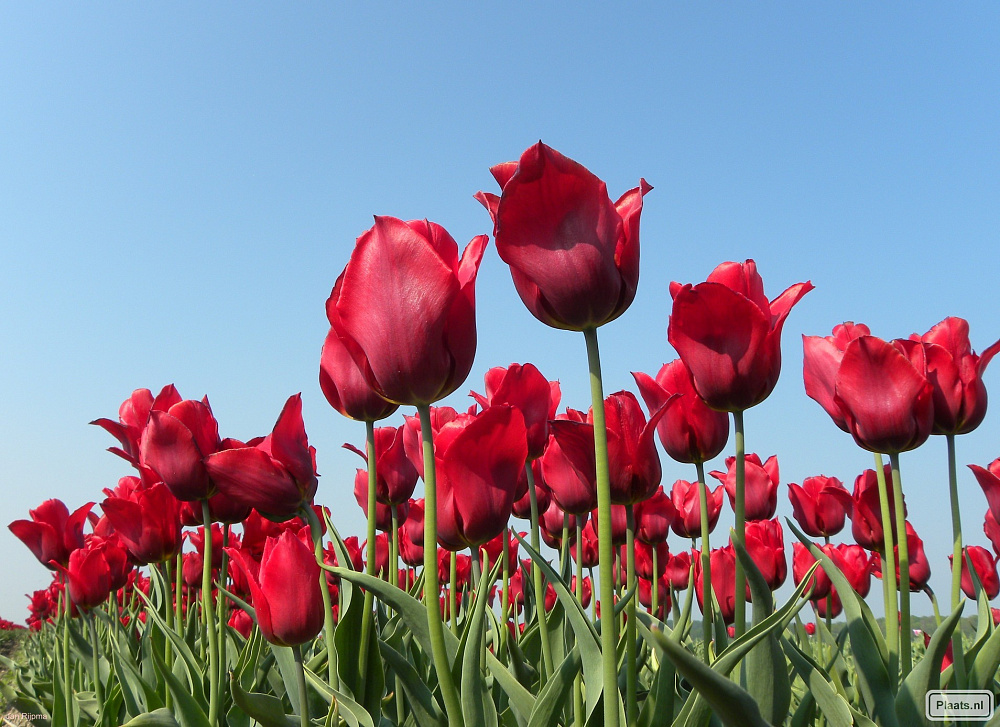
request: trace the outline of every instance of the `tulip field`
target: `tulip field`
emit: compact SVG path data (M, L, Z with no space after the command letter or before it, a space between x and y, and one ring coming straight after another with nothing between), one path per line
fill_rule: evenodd
M360 235L325 304L329 326L319 363L319 387L334 411L357 422L355 497L367 520L366 533L341 531L343 493L321 486L299 394L289 396L268 434L245 441L225 437L207 397L186 400L174 386L125 392L116 417L93 413L121 462L121 478L83 503L47 499L8 526L53 577L49 586L32 594L25 626L1 619L4 725L204 727L540 727L871 726L972 723L949 706L940 719L930 714L928 692L979 693L991 708L976 723L1000 724L991 707L1000 690L1000 612L989 605L1000 593L1000 461L965 463L959 443L989 416L983 373L1000 346L996 332L977 332L975 352L966 320L949 316L926 332L884 341L859 322L830 321L830 330L803 337L805 392L832 421L830 436L849 437L869 455L870 469L782 484L777 456L758 456L743 424L772 393L781 372L782 327L812 283L767 292L754 260L720 263L701 283L671 283L663 357L678 356L657 371L633 373L634 391L604 392L598 334L630 308L640 279L640 219L650 186L643 180L614 200L600 177L540 141L515 160L491 168L497 189L476 194L493 229L461 247L440 224L381 216ZM477 349L476 278L485 254L507 263L514 287L544 336L584 336L591 400L570 403L535 364L496 362L482 381L468 381ZM932 437L947 442L948 497L936 503L905 498L905 455ZM953 536L953 552L928 554L907 513L934 506ZM988 505L981 522L961 522L959 476L979 483ZM951 557L950 590L936 594L929 588L930 561ZM660 451L690 470L688 478L664 483ZM464 387L473 390L464 409L438 403ZM915 618L917 598L933 603L934 619ZM736 523L728 532L715 528L725 507ZM985 532L993 550L971 544L970 532ZM399 410L402 426L377 425Z

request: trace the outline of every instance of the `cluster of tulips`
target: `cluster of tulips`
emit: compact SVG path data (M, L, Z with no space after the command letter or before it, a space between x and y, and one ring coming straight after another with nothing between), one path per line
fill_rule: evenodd
M330 326L322 351L319 384L334 410L366 425L366 438L353 487L369 522L366 538L340 538L328 509L318 506L315 450L307 440L299 394L289 398L269 435L245 441L221 437L209 400L186 400L172 387L136 391L120 406L118 420L97 420L121 445L110 449L136 469L106 492L97 515L93 501L73 511L52 499L9 527L54 574L52 585L32 595L29 624L38 633L19 672L18 706L66 725L397 725L707 725L714 717L726 724L908 725L923 722L923 693L939 686L999 690L1000 638L989 603L1000 591L994 553L962 543L954 438L976 429L987 413L982 374L1000 342L975 355L965 320L948 317L925 334L886 342L854 322L837 325L830 336L804 336L804 389L875 461L848 490L837 477L818 475L790 485L793 594L779 607L772 596L789 574L785 529L778 518L779 461L745 451L743 413L765 401L779 380L781 331L787 315L813 285L799 282L769 301L754 261L721 263L702 284L673 284L667 339L680 355L653 375L633 373L638 392L603 393L597 329L624 314L634 298L639 278L639 226L646 181L612 202L601 179L539 141L514 161L491 168L501 192L475 195L492 217L495 246L529 312L549 327L584 333L592 396L589 410L562 408L560 387L529 363L492 368L467 411L436 404L465 384L476 352L475 281L489 238L478 235L463 251L440 224L381 217L359 239L325 306ZM930 562L906 514L898 457L934 435L946 437L954 535L950 611L944 617L929 586ZM1000 554L1000 458L987 467L970 466L989 501L984 531ZM939 627L916 640L911 631L910 592L930 595ZM674 461L694 466L693 477L664 488L656 440ZM979 622L971 643L958 630L965 595L977 603ZM725 545L711 544L725 496L736 516ZM883 581L884 628L865 603L873 575ZM733 423L735 450L709 488L705 465L725 450ZM374 426L402 406L416 409L400 426ZM853 543L831 543L850 520ZM692 630L692 602L703 612L701 633ZM834 635L830 620L843 612L847 626ZM683 542L671 553L670 530Z

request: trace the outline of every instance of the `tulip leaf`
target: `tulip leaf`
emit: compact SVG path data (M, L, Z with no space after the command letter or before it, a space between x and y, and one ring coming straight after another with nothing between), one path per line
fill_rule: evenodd
M822 669L796 645L782 637L781 643L793 667L807 686L807 696L812 698L823 713L830 727L851 727L853 721L848 702L841 696L827 679Z
M790 519L786 518L787 525L800 541L808 548L827 574L841 599L847 620L847 626L856 667L857 685L870 715L887 727L894 727L898 724L894 707L895 697L885 661L863 611L862 600L853 589L847 579L828 556L807 538Z
M900 686L895 702L896 713L901 724L910 725L932 725L925 714L925 696L928 691L939 689L940 683L941 665L952 635L960 621L964 602L955 611L946 618L933 634L923 657L914 667Z
M329 704L336 700L340 709L340 715L350 727L375 727L372 716L358 703L351 697L333 688L323 679L308 669L304 669L307 682L311 683L318 694Z
M179 727L179 726L172 712L166 708L160 708L155 711L140 715L121 726L123 727Z
M658 665L654 670L654 675L650 689L643 703L638 720L639 727L655 727L668 724L672 721L674 710L676 669L672 661L662 658L662 653ZM640 631L644 629L649 632L643 624L639 622L638 626ZM668 638L674 638L672 633Z
M487 664L489 672L507 695L513 712L526 723L535 705L535 698L502 663L491 653L487 651Z
M337 665L341 680L340 688L351 695L371 713L376 714L380 712L380 703L384 687L384 675L378 649L376 628L370 628L367 635L369 639L365 645L361 641L363 632L362 625L366 610L372 607L371 598L367 598L360 592L347 585L342 591L343 604L340 613L340 623L334 635L336 652L346 657L338 659ZM361 673L359 656L363 650L367 650L366 673Z
M153 649L151 653L155 669L165 681L175 704L175 713L179 718L181 727L211 727L208 720L201 706L192 695L180 682L175 675L169 672L157 650Z
M784 655L776 632L771 632L763 641L752 649L746 657L745 670L748 691L757 703L765 720L774 725L783 724L788 714L791 702L791 687ZM773 598L771 590L754 562L738 538L730 537L737 555L743 566L751 591L753 625L759 624L773 612Z
M574 648L563 660L541 690L537 698L528 723L528 727L547 727L557 723L569 696L570 691L574 685L576 676L580 673L581 665L581 658L578 650Z
M398 677L408 699L407 703L419 727L444 727L447 723L446 717L435 700L430 690L420 677L413 665L398 651L389 644L383 641L379 645L383 658L389 665Z
M499 562L488 574L484 569L479 581L471 609L472 616L467 626L460 653L464 646L464 654L456 657L456 664L461 659L461 693L463 717L466 727L498 727L498 719L495 705L487 685L480 665L485 648L484 637L485 614L488 597L487 583L494 582L500 566Z
M272 695L245 692L234 673L230 679L230 683L234 702L238 707L264 727L297 727L298 721L285 714L282 700Z

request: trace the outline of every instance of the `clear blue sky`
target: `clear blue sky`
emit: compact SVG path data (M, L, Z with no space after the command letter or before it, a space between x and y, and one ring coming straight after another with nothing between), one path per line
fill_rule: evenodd
M665 341L670 281L698 282L722 260L756 258L770 297L807 278L817 287L794 309L784 330L784 372L773 396L746 415L748 449L780 458L783 483L821 472L851 482L871 462L802 391L800 334L828 334L834 324L853 318L887 339L924 331L949 314L969 318L977 351L1000 336L996 291L1000 221L1000 51L995 43L1000 7L984 2L939 6L890 3L653 4L629 9L587 3L570 9L520 4L412 6L306 2L282 6L260 3L0 5L0 301L0 523L5 525L50 496L78 507L130 470L105 450L112 438L87 421L114 414L131 389L175 383L186 398L209 395L225 436L247 438L268 432L288 395L303 391L307 432L319 452L320 502L332 506L344 534L360 532L363 523L350 491L357 458L339 445L363 440L363 426L344 420L326 405L317 383L319 349L326 331L324 300L373 214L428 218L448 228L461 244L492 226L472 194L495 186L487 170L541 139L604 178L614 198L644 176L655 188L644 201L640 290L629 312L601 330L607 393L633 386L630 370L652 372L675 355ZM480 345L473 374L449 403L464 407L488 367L529 360L563 384L566 405L589 405L582 335L546 329L525 311L491 243L478 286ZM949 540L944 441L936 438L902 461L912 520L930 550L935 589L946 593ZM21 621L26 615L24 594L47 583L48 575L4 526L0 616ZM1000 454L1000 403L978 431L959 440L959 462L985 464ZM983 495L964 466L960 472L966 534L982 546ZM664 484L693 472L664 458ZM994 364L986 385L1000 387L1000 364ZM779 515L792 514L782 487Z

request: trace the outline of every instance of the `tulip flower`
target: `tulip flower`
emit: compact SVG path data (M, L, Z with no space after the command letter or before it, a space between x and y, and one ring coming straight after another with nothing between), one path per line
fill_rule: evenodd
M930 578L930 567L923 546L923 542L916 533L909 521L905 523L907 538L907 544L909 559L908 565L910 588L910 592L918 592L924 590ZM873 574L878 578L882 578L882 567L880 558L876 558L873 562L872 569ZM902 582L899 570L898 545L893 548L897 556L894 561L896 565L896 574L897 584Z
M86 547L75 550L70 554L68 566L57 565L58 569L67 579L70 597L75 606L87 612L105 602L111 592L111 572L102 547Z
M795 585L799 585L816 560L810 549L796 541L793 545L792 571ZM807 593L811 587L809 598L815 603L826 598L832 591L832 583L821 565L814 573L807 588ZM829 545L816 546L833 560L834 546Z
M1000 525L991 510L987 510L984 523L984 532L991 543L995 553L1000 554Z
M390 566L389 562L390 554L390 542L387 533L383 532L376 536L374 549L375 557L372 569L366 569L366 572L370 572L386 580L389 580ZM367 551L367 541L362 548L363 551Z
M746 526L745 537L745 545L747 552L761 573L772 592L784 583L787 573L787 568L782 530L779 520L765 520L749 521Z
M692 553L688 551L681 551L671 556L668 561L665 571L665 577L669 583L671 588L678 590L684 590L689 586L691 570ZM694 551L696 555L698 551Z
M857 338L871 335L870 329L866 325L847 322L834 327L832 335L827 337L813 336L803 336L804 357L803 362L803 371L806 394L819 403L831 417L836 425L844 431L850 433L847 423L839 406L835 401L836 385L836 376L848 344Z
M871 556L862 546L854 544L841 544L835 546L831 557L838 566L858 595L863 598L867 596L870 590L873 563L878 561L878 556Z
M979 546L967 546L963 552L963 557L961 577L961 589L971 599L976 600L976 595L973 580L969 570L969 561L971 561L981 586L988 600L995 599L1000 592L1000 578L997 573L996 560L986 549Z
M301 394L296 394L288 399L271 433L255 446L224 450L211 455L205 461L210 476L220 490L233 500L253 507L266 517L279 521L290 519L303 507L311 503L318 484L315 468L315 448L309 446L302 418Z
M506 404L516 407L524 416L528 440L528 459L534 460L542 456L548 440L548 422L555 417L561 397L560 385L557 381L549 382L532 363L522 365L514 363L507 368L495 367L488 370L485 376L485 396L474 392L469 393L484 410L494 404Z
M102 427L119 441L121 448L113 447L107 450L121 457L138 468L140 457L140 440L151 410L165 411L175 404L180 402L181 398L175 387L171 384L164 387L155 398L149 389L137 389L120 405L118 422L103 417L89 423Z
M386 504L403 504L412 496L418 477L417 470L406 454L404 446L404 426L398 427L379 427L374 429L374 436L376 459L376 496L379 502ZM344 447L358 454L367 462L367 453L352 445L346 443ZM357 470L365 475L364 487L367 494L367 472Z
M409 507L409 501L405 500L402 504L394 505L388 505L381 502L376 502L375 515L375 526L378 531L388 532L393 529L392 519L393 509L395 509L399 525L405 523L408 517ZM369 515L368 508L368 473L364 470L356 470L354 489L353 493L358 504L367 519Z
M254 625L252 617L241 609L236 609L231 615L227 624L231 627L245 639L249 639L252 633Z
M212 545L211 549L213 569L220 568L222 563L222 550L224 543L224 534L222 528L217 524L213 524L211 529ZM200 527L196 530L188 531L185 535L195 547L197 552L203 555L205 548L205 527Z
M185 587L191 591L197 591L201 590L204 563L203 554L198 552L189 552L183 554L182 569L182 579ZM233 571L233 592L249 594L249 583L240 571Z
M591 578L585 577L580 580L580 591L581 597L580 602L581 606L585 609L589 608L593 595L593 586ZM572 576L570 583L570 591L575 594L577 591L577 576Z
M475 236L459 260L457 243L442 226L425 220L405 222L391 217L376 217L374 226L358 238L348 264L337 281L327 302L327 314L331 325L376 393L396 404L425 405L438 401L457 389L469 374L476 350L475 281L488 236Z
M635 538L650 545L666 541L671 525L678 515L672 501L660 485L651 497L635 505L634 514L636 525Z
M1000 458L997 458L985 468L975 464L968 465L974 474L987 499L990 511L996 521L1000 512Z
M285 530L278 539L268 538L258 572L254 575L253 568L242 551L234 548L227 549L235 567L243 571L249 583L258 624L266 640L279 646L296 646L312 640L323 628L324 618L319 582L320 571L312 549L293 533Z
M481 192L476 196L492 215L498 254L509 265L516 290L529 311L540 321L555 328L579 331L598 327L619 317L632 304L639 276L639 225L643 196L652 189L644 180L612 204L604 183L584 167L540 142L522 153L518 162L497 165L490 170L503 191L500 196Z
M608 453L611 487L611 500L614 504L631 505L645 500L654 493L661 480L661 467L654 440L655 428L667 409L662 408L652 413L648 423L638 402L632 392L622 391L611 395L605 399L606 422L608 434Z
M772 455L762 464L758 455L751 453L746 455L745 484L746 507L745 514L747 521L768 520L774 516L777 504L777 491L779 483L779 470L776 456ZM731 506L736 510L736 457L726 457L727 472L715 471L709 473L724 484Z
M206 397L203 401L183 400L171 406L165 411L151 410L139 444L140 464L156 473L176 498L183 501L204 500L216 493L205 464L205 458L222 449L222 441L218 431L218 425Z
M625 545L627 536L627 515L625 506L621 505L612 505L611 510L611 527L612 541L613 545L618 546ZM591 518L594 524L594 527L599 533L600 521L598 510L595 509L591 514Z
M570 540L574 539L576 526L578 519L576 515L565 513L553 498L546 511L540 514L539 519L540 534L545 543L558 551L561 547L564 524L568 524L568 528L570 535ZM620 537L624 538L624 528ZM624 522L624 514L622 514L622 522ZM568 520L564 517L569 514ZM594 528L598 527L595 522Z
M83 526L94 503L87 503L70 514L65 504L56 498L44 501L38 508L28 511L32 520L15 520L8 525L9 530L25 544L45 567L54 570L56 565L68 565L71 553L84 546Z
M876 471L868 469L856 478L852 499L852 536L859 545L870 551L882 551L885 547L885 542L882 521ZM896 529L895 500L892 488L887 488L890 516L894 533ZM891 480L891 471L888 464L884 468L884 475L887 482ZM903 505L905 515L905 498Z
M231 498L222 492L218 492L208 499L210 517L213 523L235 524L247 519L251 512L252 508ZM203 524L203 515L201 503L189 501L181 504L181 516L182 524L189 527Z
M106 517L136 562L142 564L162 562L174 557L182 549L181 526L179 516L180 504L165 485L161 483L135 490L131 499L114 497L105 499L101 505Z
M843 605L840 597L831 585L831 590L828 596L819 600L812 601L816 609L817 617L834 619L841 614L843 610Z
M570 552L574 562L579 563L580 567L589 569L598 566L598 536L592 519L583 526L580 540L573 543L570 547Z
M398 405L387 401L373 390L343 341L332 326L324 342L321 353L319 380L321 388L329 404L342 415L358 421L377 421L388 417L398 409Z
M528 490L526 467L519 475L518 486L515 492L515 499L512 510L513 516L520 519L531 520L531 495ZM534 483L535 496L539 513L544 513L549 506L551 498L551 493L543 478L540 459L531 461L531 466Z
M784 321L794 305L814 287L808 282L795 284L769 303L763 292L763 282L752 259L742 263L728 262L720 265L709 275L707 281L697 285L670 283L673 306L668 326L668 341L678 352L691 374L696 391L709 406L718 411L736 412L750 408L766 399L776 384L780 371L780 338Z
M843 529L847 515L852 512L852 497L840 480L834 477L820 476L806 477L801 484L789 483L788 496L793 508L793 515L805 534L814 537L827 537L837 534Z
M666 542L651 545L638 541L635 545L635 566L638 577L649 580L660 577L664 575L670 553ZM654 567L654 550L656 554Z
M720 612L726 624L733 624L735 616L735 573L736 555L731 544L723 547L714 549L710 552L711 584L715 598L718 602ZM694 560L696 591L699 607L705 613L705 605L703 595L703 572L700 555Z
M422 445L422 436L420 420L418 416L404 416L404 431L403 436L405 453L417 471L420 478L424 478L424 467ZM445 406L429 407L432 434L435 439L438 433L443 426L457 418L459 414L454 408ZM475 415L475 404L473 410L466 413Z
M419 499L412 499L408 501L408 514L401 526L401 534L405 533L406 538L416 545L423 545L424 541L424 531L423 527L424 517L425 500L421 498Z
M698 484L689 482L685 480L677 480L672 487L671 500L677 512L677 516L673 521L671 527L676 534L684 538L698 538L701 534L701 521L698 488ZM714 490L708 490L709 531L714 530L721 512L724 487L721 485Z
M583 514L597 508L596 468L593 425L589 423L561 420L551 421L551 433L548 446L539 462L543 480L552 498L561 510L573 514Z
M465 416L445 425L438 434L435 450L438 497L438 539L447 549L458 550L478 546L502 533L511 514L517 480L527 458L527 437L523 414L512 406L494 405L474 417Z
M690 372L680 358L663 365L654 379L646 374L633 372L633 376L648 410L653 413L671 402L657 425L657 433L668 455L674 460L684 463L701 463L709 460L720 454L729 438L729 418L725 413L716 411L708 407L696 392Z

